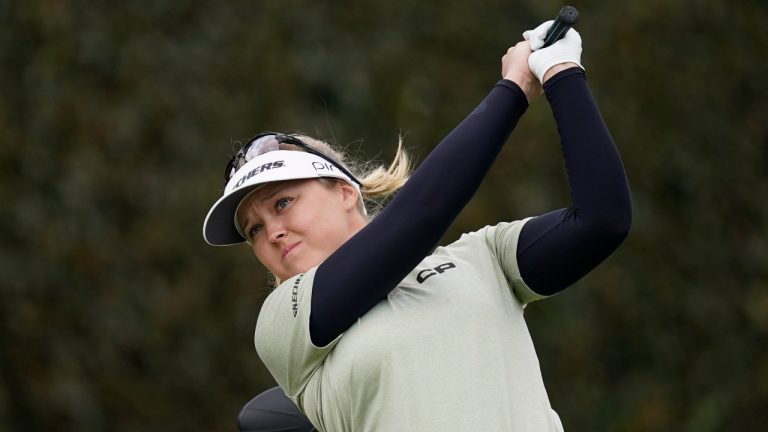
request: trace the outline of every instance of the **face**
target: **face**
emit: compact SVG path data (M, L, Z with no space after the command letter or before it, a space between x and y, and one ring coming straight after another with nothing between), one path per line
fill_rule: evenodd
M282 280L306 271L322 262L365 225L366 219L359 211L357 206L359 198L355 188L343 181L323 182L315 179L271 183L247 197L238 211L237 220L252 246L253 253L265 267Z

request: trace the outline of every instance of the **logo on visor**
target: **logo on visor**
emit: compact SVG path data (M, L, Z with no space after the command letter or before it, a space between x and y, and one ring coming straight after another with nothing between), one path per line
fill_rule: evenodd
M327 171L334 172L336 171L336 167L334 165L327 163L316 162L312 162L312 164L313 168L317 171Z
M281 168L285 166L284 160L278 160L280 161L269 162L257 167L253 169L249 172L239 179L234 188L234 189L238 188L243 185L246 181L255 176L265 171L273 169Z

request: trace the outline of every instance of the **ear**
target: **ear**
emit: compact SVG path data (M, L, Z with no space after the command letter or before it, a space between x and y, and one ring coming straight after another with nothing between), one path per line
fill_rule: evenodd
M345 181L339 180L337 184L341 191L342 200L342 204L345 209L349 210L356 209L358 200L358 194L357 189Z

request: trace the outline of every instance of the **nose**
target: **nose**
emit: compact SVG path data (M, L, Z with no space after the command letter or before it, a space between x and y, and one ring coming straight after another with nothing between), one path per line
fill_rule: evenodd
M278 223L273 223L269 225L271 226L266 227L267 232L267 236L270 242L276 242L283 238L286 234L286 231L283 225Z

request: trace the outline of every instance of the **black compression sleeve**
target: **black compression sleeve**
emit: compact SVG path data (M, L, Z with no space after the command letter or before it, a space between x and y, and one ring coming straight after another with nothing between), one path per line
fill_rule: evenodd
M317 346L324 346L340 334L387 295L436 245L454 219L473 195L517 122L529 105L521 88L509 81L503 80L497 83L481 104L439 144L423 162L396 196L377 217L330 256L318 269L314 280L310 321L310 336Z
M631 205L630 194L623 166L610 134L592 98L582 68L575 67L562 71L546 82L544 89L557 123L571 191L572 206L534 218L524 226L519 237L517 257L522 278L533 291L544 295L553 294L569 286L593 269L618 247L627 235L631 222Z

